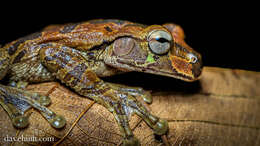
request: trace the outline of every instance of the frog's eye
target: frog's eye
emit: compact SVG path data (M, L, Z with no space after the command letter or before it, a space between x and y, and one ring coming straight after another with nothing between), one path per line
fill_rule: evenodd
M115 55L119 56L123 56L128 54L135 46L135 41L131 38L129 38L125 37L127 38L122 38L115 40L113 47L113 51Z
M171 46L173 40L171 34L168 33L168 32L160 30L156 30L158 31L154 31L149 34L148 39L149 43L149 47L153 53L161 55L161 54L165 54L166 53L170 50Z

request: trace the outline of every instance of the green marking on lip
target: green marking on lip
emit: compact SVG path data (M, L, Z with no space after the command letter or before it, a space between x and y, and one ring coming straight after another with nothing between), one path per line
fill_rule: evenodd
M155 61L152 54L149 53L147 58L146 61L147 62L151 63L155 62Z

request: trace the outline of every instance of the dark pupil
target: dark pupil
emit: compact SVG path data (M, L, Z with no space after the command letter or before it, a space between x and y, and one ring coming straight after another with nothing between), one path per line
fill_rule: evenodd
M164 38L156 38L156 42L157 41L161 43L169 42L170 41Z

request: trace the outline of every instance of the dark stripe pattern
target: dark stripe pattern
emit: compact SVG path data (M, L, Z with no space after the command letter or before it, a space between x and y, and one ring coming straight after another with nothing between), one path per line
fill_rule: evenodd
M20 52L19 53L14 59L13 63L17 63L20 62L21 58L25 55L27 51L25 50L23 50Z
M75 29L76 27L77 26L81 23L75 23L73 24L68 24L64 26L62 30L60 30L60 33L64 33L62 34L67 33L68 33Z
M109 27L107 26L105 27L106 31L111 32L112 32L112 29Z
M37 32L32 34L19 39L12 45L8 48L8 54L11 55L15 54L15 53L19 46L21 44L28 40L32 40L37 38L41 36L41 32Z
M80 64L76 66L72 71L68 72L64 78L64 80L66 83L70 83L71 88L72 87L75 87L78 83L79 82L81 81L82 76L86 70L87 68L88 67L84 64Z

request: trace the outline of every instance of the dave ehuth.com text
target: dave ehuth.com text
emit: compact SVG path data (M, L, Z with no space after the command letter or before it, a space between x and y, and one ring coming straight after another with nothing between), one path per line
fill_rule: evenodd
M53 141L55 140L54 137L43 137L39 138L34 136L26 136L22 135L18 137L14 137L6 135L6 137L4 137L4 141L8 142L19 141L35 142L42 141Z

